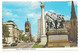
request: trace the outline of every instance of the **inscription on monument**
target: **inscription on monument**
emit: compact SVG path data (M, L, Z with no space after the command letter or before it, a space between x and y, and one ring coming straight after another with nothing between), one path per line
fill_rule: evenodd
M63 41L68 41L68 35L50 35L48 38L49 42L60 41L58 40Z

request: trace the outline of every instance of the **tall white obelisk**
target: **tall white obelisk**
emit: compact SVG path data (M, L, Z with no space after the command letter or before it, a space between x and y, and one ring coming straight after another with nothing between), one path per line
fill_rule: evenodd
M45 45L47 41L47 39L45 31L45 24L44 11L44 5L42 1L40 6L41 8L41 41L40 45Z

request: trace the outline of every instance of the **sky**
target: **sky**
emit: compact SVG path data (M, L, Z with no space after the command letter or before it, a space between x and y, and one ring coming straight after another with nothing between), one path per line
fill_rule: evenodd
M11 2L13 1L6 1L2 2L2 14L3 22L6 22L10 20L14 21L15 23L18 27L18 28L23 30L25 34L25 22L27 21L27 17L29 22L30 20L31 26L31 34L35 36L39 35L38 34L38 20L41 16L41 8L40 7L41 1L32 2L30 1L25 2L23 1L24 2L16 1ZM43 14L46 14L48 10L49 11L56 13L61 14L65 16L66 16L65 19L66 20L70 20L71 14L71 1L44 1L44 6L45 4L44 11L45 13ZM77 3L75 0L74 4L75 6L76 16L78 12L77 11L77 6L78 8Z

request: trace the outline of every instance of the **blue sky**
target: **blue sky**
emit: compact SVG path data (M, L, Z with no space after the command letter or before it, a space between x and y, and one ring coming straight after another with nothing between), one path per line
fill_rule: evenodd
M27 17L31 24L31 31L32 35L38 36L37 35L38 31L38 27L37 20L38 19L40 18L41 12L40 4L41 2L40 1L34 2L28 2L30 1L26 2L22 2L16 1L17 2L12 2L6 1L8 2L3 2L2 5L2 14L3 22L5 22L9 20L13 20L19 28L20 29L24 30L24 34L25 32L25 22L27 21ZM45 14L47 11L51 11L56 13L61 14L68 17L69 18L65 18L65 20L70 20L71 14L71 1L44 1L45 9L44 7ZM76 14L77 16L77 2L74 2Z

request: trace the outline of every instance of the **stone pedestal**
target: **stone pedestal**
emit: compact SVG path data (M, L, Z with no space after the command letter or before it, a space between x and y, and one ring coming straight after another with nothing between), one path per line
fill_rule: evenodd
M68 41L68 31L64 29L58 29L57 32L57 34L55 30L51 31L48 31L48 47L61 47L70 46L70 43Z
M39 45L45 45L47 41L47 39L46 35L44 35L41 37L41 41Z
M49 35L48 40L48 46L51 47L59 47L70 46L69 42L68 41L68 35Z
M59 41L63 42L68 41L68 35L49 35L48 37L48 41L51 42L59 42Z

